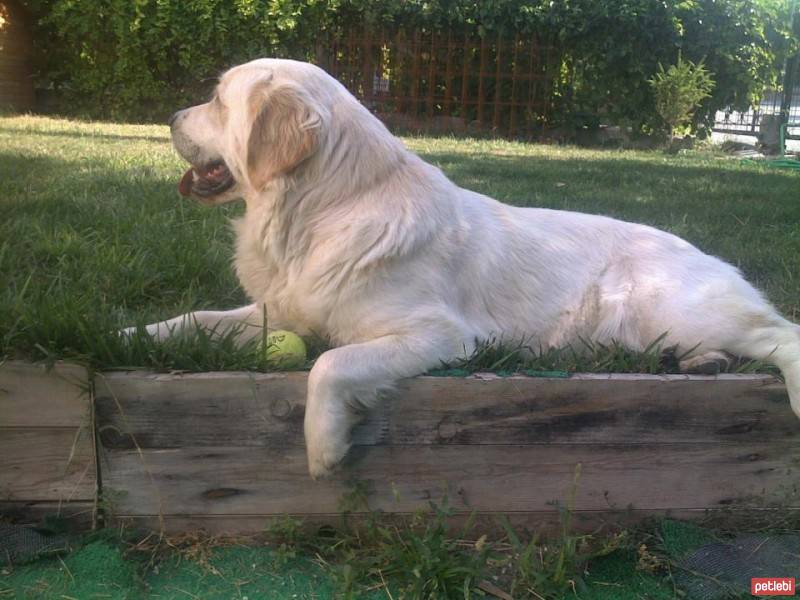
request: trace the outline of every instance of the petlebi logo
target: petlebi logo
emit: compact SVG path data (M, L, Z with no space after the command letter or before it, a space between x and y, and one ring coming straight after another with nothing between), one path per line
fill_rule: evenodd
M751 594L757 596L795 596L795 578L751 578Z

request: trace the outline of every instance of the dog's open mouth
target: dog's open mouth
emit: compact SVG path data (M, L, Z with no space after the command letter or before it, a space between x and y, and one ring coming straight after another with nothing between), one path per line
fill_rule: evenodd
M205 198L215 196L229 189L236 182L224 161L215 161L203 166L194 166L186 171L178 186L179 193L183 196L189 196L193 194Z

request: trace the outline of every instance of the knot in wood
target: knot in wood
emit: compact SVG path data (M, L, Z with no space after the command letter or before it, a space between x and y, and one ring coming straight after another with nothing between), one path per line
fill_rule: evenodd
M201 495L208 500L220 500L245 493L244 490L233 488L216 488L207 490Z
M460 430L460 423L457 421L448 417L443 418L437 426L437 433L439 438L443 440L449 440L455 437Z
M292 411L292 404L285 398L274 398L270 404L270 411L271 415L277 418L282 419L289 417Z

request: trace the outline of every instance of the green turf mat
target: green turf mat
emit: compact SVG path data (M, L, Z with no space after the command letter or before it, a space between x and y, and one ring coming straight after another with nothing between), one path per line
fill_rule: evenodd
M62 600L72 598L80 600L104 599L109 600L132 600L141 598L142 583L137 576L137 563L125 559L117 546L100 540L88 544L62 559L56 558L41 559L30 564L4 569L0 581L0 598L10 598L38 600L58 599Z
M188 559L176 553L150 567L145 565L141 555L124 556L117 544L95 540L62 559L50 558L4 570L0 578L0 598L40 600L100 600L158 600L217 599L324 600L336 597L337 584L330 573L307 557L283 558L273 550L263 547L236 546L213 549L206 561L199 562ZM374 600L387 597L385 593L375 590L356 597L365 600Z
M585 593L580 595L581 600L665 600L674 598L674 589L666 578L655 576L645 571L637 570L637 556L633 550L615 552L607 556L592 561L589 567L589 576L587 580L588 589Z
M717 537L710 531L692 523L666 519L659 524L663 542L662 550L674 560L679 560L684 558L699 547L708 544L718 541Z
M230 547L215 549L205 565L174 557L159 565L157 573L153 572L148 576L146 582L149 588L147 598L155 600L184 600L194 596L202 598L248 598L252 600L266 598L278 600L303 598L323 600L334 597L335 587L329 575L308 559L279 560L274 551L261 547Z

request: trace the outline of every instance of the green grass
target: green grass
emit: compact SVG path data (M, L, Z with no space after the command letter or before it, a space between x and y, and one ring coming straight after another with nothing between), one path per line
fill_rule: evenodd
M227 598L250 599L445 600L491 598L484 590L502 590L518 600L673 600L686 597L674 578L684 560L702 546L730 539L727 531L670 520L653 521L644 527L608 535L575 534L568 529L546 538L508 526L477 537L467 523L459 532L446 528L447 507L432 505L430 513L418 513L402 522L387 520L372 512L356 529L343 520L340 526L311 529L299 521L287 518L274 521L261 538L215 538L200 534L142 538L108 529L73 540L73 551L57 557L51 556L0 568L0 598L59 600L69 599L162 600ZM731 587L733 599L749 597L746 591Z
M235 351L231 339L217 344L209 338L158 345L142 337L127 345L114 333L118 328L168 318L193 309L237 307L246 301L230 266L232 241L227 219L242 212L241 205L208 209L178 198L175 187L185 166L171 148L166 126L83 123L35 117L0 117L0 180L2 184L0 234L0 355L33 359L71 358L102 368L123 366L191 370L265 369L263 357L253 347ZM800 301L800 172L773 170L732 160L708 151L669 155L657 152L603 151L496 141L413 138L406 141L411 148L442 169L457 183L512 204L585 211L651 224L676 233L703 249L736 265L789 317L798 320ZM588 361L546 357L533 368L608 370L622 368L650 372L653 356L621 357L615 348ZM485 368L489 364L472 362L471 366Z

